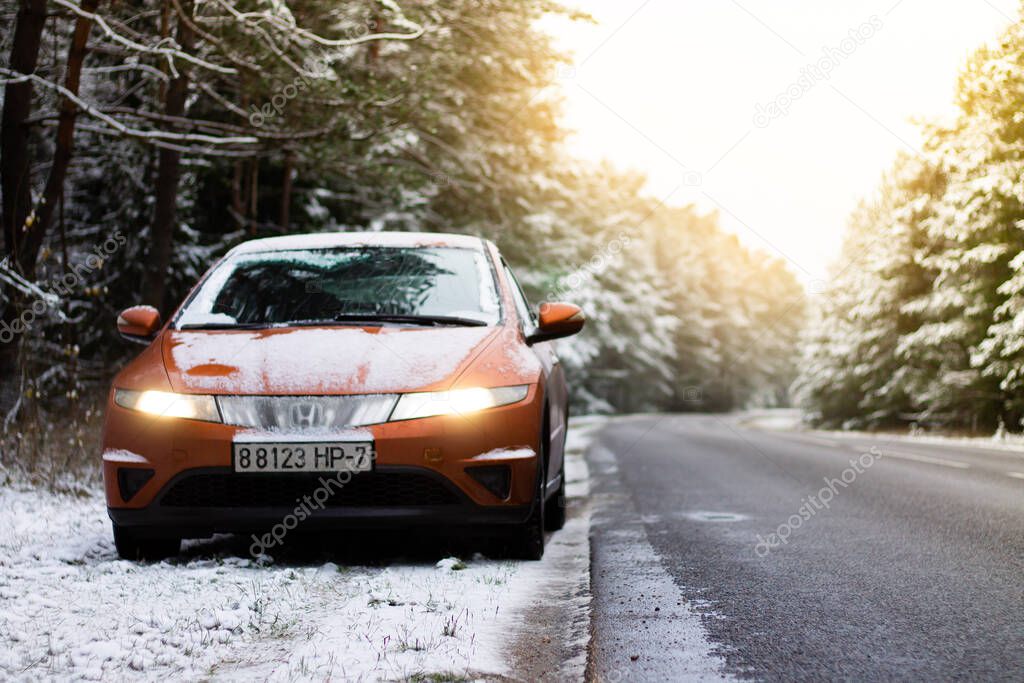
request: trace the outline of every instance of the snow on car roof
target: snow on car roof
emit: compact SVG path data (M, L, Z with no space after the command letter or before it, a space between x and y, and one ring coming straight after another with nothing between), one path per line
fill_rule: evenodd
M421 247L434 246L482 249L484 242L481 238L468 235L444 233L409 232L325 232L258 239L245 242L232 249L230 254L250 253L299 249L318 249L349 246Z

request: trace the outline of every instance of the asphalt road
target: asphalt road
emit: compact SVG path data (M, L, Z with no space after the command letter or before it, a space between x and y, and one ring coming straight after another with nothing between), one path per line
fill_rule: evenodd
M595 440L586 456L591 468L593 629L588 676L595 681L709 679L717 671L733 677L769 680L1024 680L1024 455L1008 452L816 434L761 431L725 416L654 416L612 421Z

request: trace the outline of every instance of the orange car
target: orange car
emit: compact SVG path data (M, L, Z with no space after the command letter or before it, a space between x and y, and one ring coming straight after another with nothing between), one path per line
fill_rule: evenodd
M271 551L292 528L424 524L438 526L493 525L508 533L521 557L537 559L543 554L544 532L564 525L564 459L568 397L564 374L550 340L575 334L585 324L581 309L568 303L543 304L536 317L495 245L475 237L425 233L349 233L294 236L249 241L233 249L208 272L165 325L155 309L143 305L125 310L116 321L121 335L148 347L115 377L110 393L103 438L103 468L107 500L117 550L122 557L155 559L178 553L181 539L226 532L251 534L253 554Z

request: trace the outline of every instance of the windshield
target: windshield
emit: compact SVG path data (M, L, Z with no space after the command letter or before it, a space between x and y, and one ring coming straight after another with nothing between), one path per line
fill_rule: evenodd
M181 312L177 327L246 327L297 324L342 323L348 321L371 320L409 324L495 324L500 316L492 271L483 251L454 247L408 248L362 246L249 253L227 259L211 274Z

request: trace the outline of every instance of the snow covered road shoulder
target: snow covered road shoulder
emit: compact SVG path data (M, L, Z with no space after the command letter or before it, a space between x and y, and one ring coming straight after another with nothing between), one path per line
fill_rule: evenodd
M173 561L147 565L117 559L101 496L76 498L35 491L0 490L0 516L5 530L0 538L0 678L33 679L57 677L64 679L206 677L221 679L284 678L290 679L403 680L432 676L444 679L494 679L532 663L554 674L534 649L543 642L557 646L558 677L582 677L589 629L589 514L583 501L587 488L587 475L578 435L566 464L572 515L565 529L550 536L544 561L533 563L486 558L468 551L449 559L438 550L365 559L314 552L314 559L292 558L261 564L247 557L243 539L224 537L189 543Z

